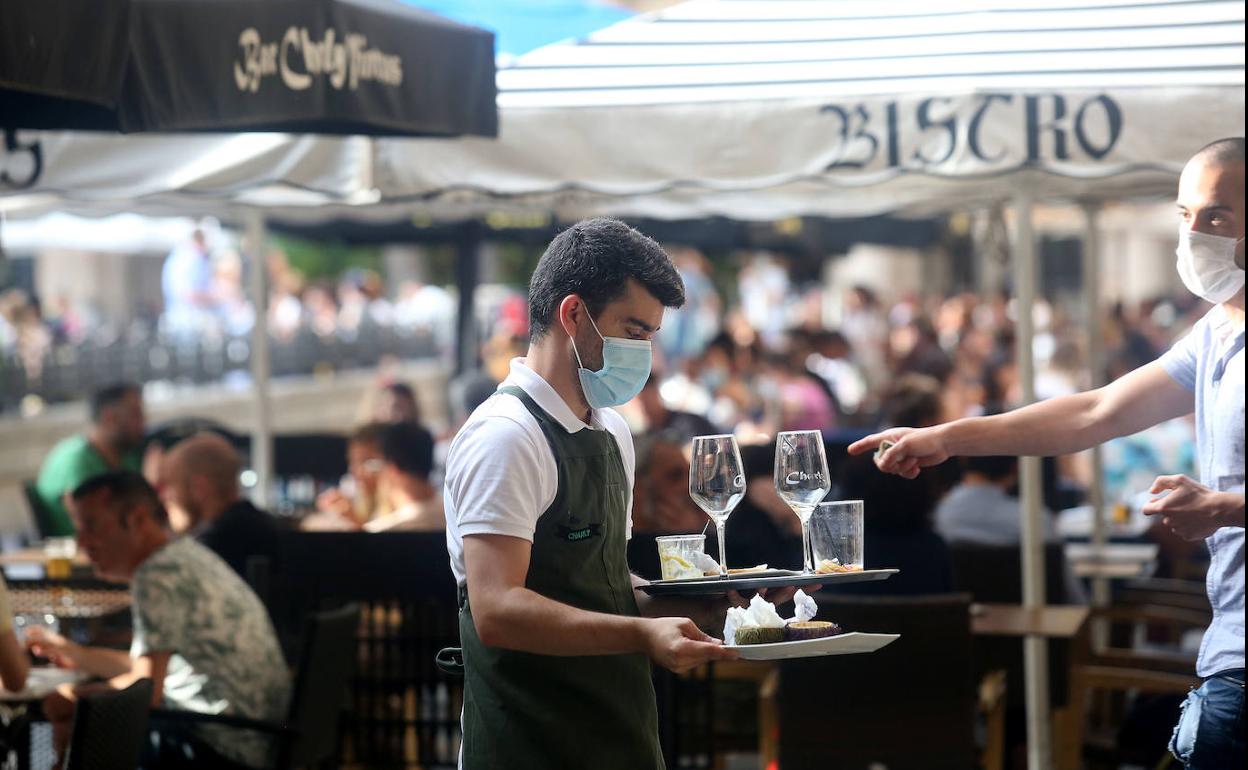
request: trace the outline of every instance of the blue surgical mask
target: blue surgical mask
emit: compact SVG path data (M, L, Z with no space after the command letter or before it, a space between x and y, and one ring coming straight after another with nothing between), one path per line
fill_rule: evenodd
M597 371L588 370L583 366L573 338L573 346L579 367L579 379L587 402L594 409L619 406L628 402L642 390L651 372L652 352L651 341L602 336L592 317L588 316L593 328L603 341L603 367Z

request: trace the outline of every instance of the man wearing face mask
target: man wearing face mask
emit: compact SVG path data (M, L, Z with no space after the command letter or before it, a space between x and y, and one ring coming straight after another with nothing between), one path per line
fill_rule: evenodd
M1245 140L1241 137L1220 140L1203 148L1188 162L1181 175L1177 199L1180 218L1177 268L1186 288L1214 306L1188 334L1159 359L1100 389L1041 402L999 416L967 419L925 429L897 428L867 437L848 448L854 455L873 450L885 441L894 442L876 461L880 469L910 478L954 455L1063 455L1196 411L1199 481L1178 475L1157 477L1149 491L1158 496L1143 508L1184 539L1205 541L1212 557L1206 582L1214 616L1201 645L1196 669L1204 684L1189 696L1171 742L1171 752L1191 770L1244 766L1245 544L1244 427L1245 365Z
M662 767L650 660L676 671L735 656L686 617L652 617L662 611L635 591L641 580L630 574L625 560L634 472L633 444L625 422L613 409L638 395L651 371L651 339L661 325L665 308L681 306L685 291L672 261L655 242L617 220L595 219L578 223L555 238L539 262L529 287L531 339L526 358L514 360L501 388L474 412L454 440L448 454L444 497L449 555L460 593L460 628L465 674L461 767L467 770L590 767L600 770L654 770Z

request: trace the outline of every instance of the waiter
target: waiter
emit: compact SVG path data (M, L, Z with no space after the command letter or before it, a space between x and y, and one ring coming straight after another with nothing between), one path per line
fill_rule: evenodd
M660 610L634 592L644 582L630 574L626 561L634 469L633 441L624 420L611 409L632 399L644 385L651 369L651 342L666 309L684 304L684 286L669 256L652 240L617 220L595 219L578 223L555 238L539 261L529 287L531 343L525 359L516 359L498 392L477 409L454 439L448 455L445 488L448 551L461 596L460 629L465 668L461 767L468 770L580 768L634 770L662 769L650 660L678 672L736 655L686 617L644 617Z
M1241 137L1220 140L1203 148L1186 165L1180 178L1177 201L1180 218L1177 269L1186 288L1215 306L1161 358L1098 390L1045 401L1000 416L965 419L925 429L898 428L865 438L848 448L854 455L875 449L886 439L895 443L876 460L881 469L910 478L953 455L1066 455L1195 411L1200 481L1179 475L1158 477L1149 491L1158 496L1143 509L1186 540L1204 539L1212 557L1206 582L1214 616L1200 647L1197 670L1204 684L1189 695L1171 741L1171 751L1190 770L1244 766L1245 542L1245 353L1245 140Z

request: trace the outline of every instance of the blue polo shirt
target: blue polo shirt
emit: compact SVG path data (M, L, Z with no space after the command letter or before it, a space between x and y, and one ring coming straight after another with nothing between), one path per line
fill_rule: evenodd
M1176 382L1194 393L1197 437L1197 460L1201 484L1218 491L1244 493L1245 487L1245 335L1243 327L1236 328L1220 305L1207 314L1159 360L1163 367ZM1214 617L1202 640L1196 674L1205 677L1230 669L1242 669L1245 665L1245 528L1224 526L1205 540L1211 557L1206 583Z

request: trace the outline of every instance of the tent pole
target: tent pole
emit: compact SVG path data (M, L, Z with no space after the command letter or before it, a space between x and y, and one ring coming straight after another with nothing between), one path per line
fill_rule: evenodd
M251 338L250 366L254 395L251 441L251 467L256 476L256 484L252 497L258 507L267 508L276 501L269 499L273 465L272 450L272 421L270 395L271 365L267 318L269 293L266 257L266 225L263 213L256 209L247 209L244 214L246 242L250 251L250 274L249 288L255 315Z
M1016 227L1014 249L1015 288L1017 303L1016 356L1024 406L1036 400L1033 345L1034 335L1033 312L1037 290L1037 245L1033 222L1034 198L1024 192L1015 199ZM1023 603L1027 609L1042 609L1045 603L1045 573L1041 499L1042 492L1041 461L1039 457L1020 458L1020 478L1023 524L1021 540ZM1029 770L1049 770L1052 760L1047 642L1042 635L1028 635L1024 641L1024 663Z
M1088 385L1094 389L1103 385L1105 376L1104 345L1100 314L1100 293L1101 261L1098 222L1100 206L1093 202L1083 202L1082 207L1085 225L1082 247L1083 299L1087 339L1088 365L1091 377ZM1089 500L1092 510L1092 542L1095 549L1103 548L1107 538L1104 498L1103 458L1102 447L1098 444L1090 450L1092 479L1089 488ZM1092 601L1094 606L1103 607L1109 604L1109 581L1103 575L1092 578ZM1105 624L1097 621L1092 630L1094 643L1099 647L1107 642Z
M480 278L481 246L482 242L480 227L476 221L468 221L462 226L457 242L457 255L455 271L458 295L457 327L456 325L454 372L456 376L475 370L478 366L479 346L475 304L476 291Z

